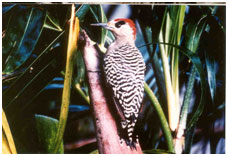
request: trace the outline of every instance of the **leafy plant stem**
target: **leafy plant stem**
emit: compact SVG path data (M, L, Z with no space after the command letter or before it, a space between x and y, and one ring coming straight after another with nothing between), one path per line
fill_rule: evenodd
M183 103L183 104L180 116L180 121L178 127L177 133L176 135L177 139L181 139L181 138L184 134L184 132L186 128L188 112L188 110L191 98L192 92L194 86L195 78L197 72L196 67L193 66L191 74L188 81L187 87L184 98ZM186 143L190 146L191 144ZM180 150L180 147L176 147L179 148ZM182 148L181 151L182 153Z
M180 106L179 103L179 52L178 48L173 48L172 67L172 84L175 97L175 105L177 117L177 124L179 121ZM180 43L183 26L184 21L185 11L186 6L182 5L184 6L179 6L178 9L177 17L175 23L175 31L176 31L174 35L175 35L175 39L174 43L175 43L175 41L178 46Z
M188 111L188 107L190 103L192 92L195 80L195 78L197 71L195 67L193 65L193 68L190 76L189 79L186 92L184 97L184 101L183 104L180 118L181 118L179 126L179 130L181 128L183 128L185 129L186 127L187 117Z
M81 88L79 83L78 83L74 85L74 87L76 90L87 103L88 104L90 104L90 100L88 95L87 97L86 95Z
M165 83L167 95L168 112L169 120L169 124L172 131L174 131L176 129L177 125L177 116L175 108L175 99L173 90L171 82L170 72L169 69L168 56L166 54L164 45L160 44L159 43L161 55L163 68L164 75L165 79ZM163 42L162 30L161 29L159 36L159 42Z
M165 138L167 142L168 149L170 152L174 152L173 137L172 139L171 131L170 131L168 123L166 119L163 111L160 104L157 99L153 92L149 87L147 83L144 83L145 92L146 92L154 107L158 115L159 119L160 120L162 129L164 133Z
M58 129L54 145L53 149L53 153L56 153L58 150L60 146L64 133L67 120L68 112L69 111L70 97L71 84L73 71L73 65L74 61L73 57L77 49L77 43L79 35L79 22L78 18L75 18L75 9L74 4L72 4L71 11L70 30L69 29L68 44L67 55L66 70L65 75L63 92L62 97L62 102L60 114Z

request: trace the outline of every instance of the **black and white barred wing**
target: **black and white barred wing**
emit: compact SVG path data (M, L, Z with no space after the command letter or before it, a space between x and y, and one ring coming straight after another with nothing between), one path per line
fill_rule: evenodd
M104 62L104 69L106 76L106 80L108 84L112 90L115 102L122 111L124 116L126 120L122 122L122 127L123 129L127 128L128 133L130 140L132 140L131 136L141 107L143 97L144 87L144 79L145 65L141 54L137 48L127 45L128 46L123 46L113 51L108 53L105 57Z

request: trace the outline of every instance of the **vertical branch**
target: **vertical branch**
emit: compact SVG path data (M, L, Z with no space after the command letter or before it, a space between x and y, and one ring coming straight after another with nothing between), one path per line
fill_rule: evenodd
M84 30L81 37L84 41L85 39L85 44L83 52L83 56L86 67L88 79L89 87L89 92L92 105L93 106L94 120L96 128L97 141L98 145L99 153L106 154L141 154L142 152L141 148L139 144L136 144L136 150L134 149L131 150L124 142L121 146L120 142L117 127L115 120L115 119L111 113L110 109L108 106L107 99L106 99L103 87L104 83L102 78L101 69L100 70L101 63L99 59L99 55L98 51L94 45L85 32Z

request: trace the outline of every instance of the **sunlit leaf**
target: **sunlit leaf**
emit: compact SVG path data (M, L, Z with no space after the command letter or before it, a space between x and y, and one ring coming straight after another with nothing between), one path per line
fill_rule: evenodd
M64 86L62 96L62 100L60 114L59 120L58 129L56 137L52 146L53 153L55 153L57 152L64 134L66 124L68 115L70 101L71 85L73 70L74 57L78 47L79 32L80 30L79 24L79 20L76 16L75 18L75 8L73 4L71 6L71 14L69 32L68 37L67 52L66 67L65 71Z
M44 24L44 28L50 29L56 31L61 32L62 30L60 26L59 27L59 22L55 19L53 17L49 17L51 16L47 13L47 17Z
M206 59L206 64L207 72L208 82L209 86L212 99L213 102L214 100L214 98L216 90L216 64L214 59L209 57L206 53L205 57L206 55L205 61Z
M7 152L8 150L8 152L13 154L17 154L17 153L13 137L10 129L6 115L3 109L2 112L2 127L4 132L3 135L4 133L3 138L4 144L2 145L6 145L4 147L6 148L5 152Z
M2 154L12 154L11 150L10 149L9 144L5 135L5 133L3 130L2 137Z
M186 46L187 48L195 53L198 47L198 46L200 39L202 33L205 28L207 22L207 18L206 17L208 16L203 16L196 24L191 22L192 23L188 23L186 32Z

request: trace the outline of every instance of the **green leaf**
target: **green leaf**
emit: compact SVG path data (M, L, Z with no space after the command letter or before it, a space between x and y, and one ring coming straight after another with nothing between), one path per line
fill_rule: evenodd
M196 77L197 72L195 67L193 67L191 73L191 74L188 80L187 87L184 97L182 108L182 110L180 116L180 121L178 131L178 137L182 137L179 135L183 135L184 134L184 130L186 129L188 113L188 110L191 99L193 89L195 80L195 75Z
M169 43L169 42L171 39L170 34L172 29L171 29L174 21L170 19L170 14L171 13L167 12L166 17L166 21L165 30L166 28L165 35L165 42L168 43ZM170 50L168 50L169 45L168 47L166 44L165 49L165 50L168 54Z
M162 44L169 45L179 49L179 51L183 53L185 55L190 59L197 71L200 77L201 85L201 93L200 102L196 110L196 111L190 121L187 127L187 129L191 129L198 120L200 116L202 113L204 106L205 100L205 96L206 80L205 75L202 64L199 57L190 50L184 47L179 46L167 43L156 42L154 43L148 43L151 44L158 44L156 43ZM144 46L146 46L145 45L138 47L140 48Z
M198 47L198 46L200 39L202 33L205 28L208 18L207 20L207 16L203 16L197 23L191 23L193 22L188 23L186 30L186 47L190 50L194 52L192 53L195 53Z
M100 9L99 14L99 18L102 24L103 23L107 23L107 19L105 15L104 11L101 4L100 6L99 4L99 11ZM104 45L106 38L107 34L107 30L103 28L102 27L101 38L101 44Z
M150 61L153 67L154 75L155 76L158 89L159 94L159 98L160 102L165 113L167 114L167 112L165 112L167 110L166 99L166 93L164 81L164 76L162 71L160 67L161 65L160 63L156 52L154 52L155 50L155 48L153 48L153 45L146 45L148 54L150 57ZM143 37L146 43L151 43L153 38L152 39L152 35L155 33L151 31L153 27L147 27L149 26L143 27L143 25L140 25L140 27L142 31ZM140 24L143 21L139 21Z
M74 61L76 65L77 73L76 72L75 82L78 83L83 82L85 79L86 74L85 71L85 66L82 54L83 53L79 51L76 53L75 60L76 61Z
M15 118L20 111L27 108L33 99L37 97L39 94L44 88L54 77L59 69L56 62L57 57L56 56L57 52L59 53L60 50L59 47L52 48L58 41L59 43L59 38L65 33L63 32L62 32L48 45L26 69L26 70L22 72L18 78L4 91L3 96L3 108L5 108L6 113L11 113L10 118Z
M207 53L205 51L205 53L206 59L205 57L206 63L207 72L208 82L209 86L212 99L213 103L214 102L214 98L216 90L216 67L215 60L213 58L209 57Z
M196 55L191 51L183 47L175 45L169 44L167 45L170 45L177 48L185 55L191 60L198 73L200 77L201 85L201 95L200 102L196 110L196 111L190 121L187 127L189 129L194 126L194 125L198 120L199 116L201 115L204 107L205 97L206 80L205 75L202 64L199 57ZM166 44L168 43L159 43L162 44Z
M104 11L102 7L102 5L94 5L90 7L90 11L91 11L96 21L96 22L103 23L107 23L107 18L104 13ZM100 43L102 45L104 45L106 39L107 33L109 31L105 30L107 29L101 28L101 33L100 38L101 36Z
M3 73L10 73L12 72L23 64L28 58L31 54L35 47L42 31L43 30L43 26L46 16L46 12L36 8L19 7L19 5L17 9L13 14L8 27L4 38L3 39L2 43L3 63Z
M186 91L184 97L181 113L180 118L180 120L178 132L178 137L182 137L179 135L183 135L184 131L186 128L187 122L188 110L194 85L195 81L195 77L197 73L197 70L195 66L193 66L192 69L191 74L189 78ZM206 20L207 21L205 17L202 17L198 22L194 23L190 22L187 27L186 34L186 47L190 49L193 52L191 53L196 53L201 36L202 33L205 28L206 24ZM191 145L191 143L186 143L186 145ZM188 148L190 148L189 146Z
M75 18L75 7L73 3L71 6L71 12L70 25L68 35L67 55L66 61L65 72L64 82L64 86L62 94L62 98L60 114L58 128L57 134L53 145L52 148L54 153L56 153L61 143L62 138L63 138L66 125L68 116L70 102L71 86L73 71L74 57L76 52L77 52L79 36L80 27L79 24L79 20L76 16Z
M172 56L172 67L171 65L172 73L171 71L172 84L174 92L175 97L176 109L178 116L179 119L179 116L180 111L179 106L180 108L179 104L179 56L178 49L176 48L172 48L173 51ZM171 8L176 8L177 11L174 18L175 18L173 37L174 40L171 43L175 44L180 45L180 41L183 27L185 14L185 10L186 6L184 5L180 6L179 5L177 9L175 6ZM178 118L177 120L179 120Z
M41 115L35 115L36 121L36 125L38 133L39 141L41 145L45 150L45 152L49 154L53 154L53 150L52 152L51 148L53 145L56 135L58 127L58 120L55 119L47 116ZM63 141L62 141L60 146L57 152L57 154L63 154L64 152L64 150Z
M60 26L59 27L59 23L56 18L55 20L53 17L50 17L49 13L47 13L47 17L44 24L44 28L45 28L56 31L61 32L62 30Z
M188 129L194 126L194 125L198 120L198 119L202 113L203 111L205 99L205 95L206 81L205 75L202 64L199 57L197 55L193 54L193 52L185 48L179 46L173 45L171 45L177 48L191 60L198 73L200 77L201 87L201 95L200 102L197 108L195 113L194 114L187 127L188 127Z
M84 90L88 90L88 88L87 84L85 80L86 80L86 76L84 60L83 61L82 53L83 52L79 51L76 53L75 60L76 61L74 61L76 65L76 74L77 75L73 76L74 84L72 84L74 89L77 91L86 102L88 104L90 103L89 99L88 92L85 92L81 89L84 88Z
M191 126L185 134L185 138L186 142L185 140L185 146L184 153L186 154L190 154L192 142L193 142L194 131L196 126L196 122L192 127Z
M85 16L88 11L89 11L90 7L91 6L87 4L83 4L77 9L76 14L76 16L80 19L78 20L82 20Z
M167 121L160 104L157 99L153 92L149 87L146 82L145 84L144 82L144 87L145 91L147 94L157 113L160 120L162 129L166 140L167 142L167 144L169 151L174 152L174 148L173 141L170 129L169 128L168 122Z

